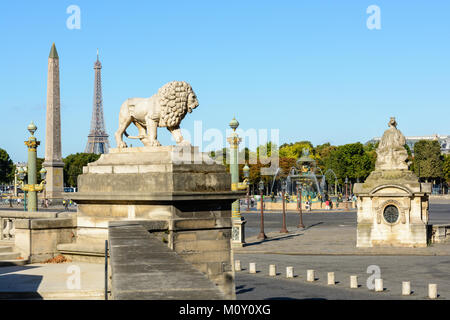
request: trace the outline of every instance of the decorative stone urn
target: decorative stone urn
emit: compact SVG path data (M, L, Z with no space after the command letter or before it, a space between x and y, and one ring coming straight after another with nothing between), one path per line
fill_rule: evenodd
M420 183L418 178L413 172L408 170L407 157L407 152L404 146L406 141L402 133L398 130L395 118L391 118L388 129L384 134L377 149L377 159L375 170L369 176L364 183L358 183L354 185L354 193L357 197L357 247L391 246L396 247L427 247L427 229L429 200L428 196L431 192L431 184L425 183Z

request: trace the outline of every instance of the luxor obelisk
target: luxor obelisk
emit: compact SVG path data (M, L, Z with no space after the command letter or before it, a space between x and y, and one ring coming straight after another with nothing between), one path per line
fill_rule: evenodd
M46 186L46 197L52 200L53 205L62 200L63 184L63 170L64 164L62 160L61 145L61 132L60 109L60 90L59 67L59 57L54 43L53 43L48 60L47 102L46 119L45 160L43 164L47 171Z

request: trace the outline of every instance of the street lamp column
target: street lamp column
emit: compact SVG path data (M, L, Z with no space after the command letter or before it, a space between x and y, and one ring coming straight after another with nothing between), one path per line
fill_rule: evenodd
M346 177L345 180L345 191L346 189L345 194L345 208L348 209L348 177Z
M303 228L305 227L303 223L302 216L302 188L300 183L299 183L298 187L297 191L298 189L299 206L299 215L300 219L299 224L297 227L298 228Z
M37 183L36 161L37 159L37 148L41 143L34 137L34 133L37 129L33 122L27 127L31 135L27 141L25 141L25 144L28 148L28 184L29 188L28 193L28 211L37 211L37 192L35 186Z
M258 236L257 235L257 239L263 239L263 240L267 238L264 231L264 222L263 205L264 207L263 199L264 187L264 183L262 180L259 182L259 186L261 201L261 215L260 228L260 232Z
M21 172L20 178L20 186L25 193L25 198L28 197L27 205L29 212L33 212L37 211L37 192L42 191L45 186L45 180L46 170L44 167L40 172L43 179L42 183L37 185L37 170L36 166L37 152L36 150L40 143L34 136L34 132L38 129L32 121L27 128L31 135L27 141L25 141L25 144L28 148L28 169L27 167L28 184L23 184L24 171Z
M233 191L237 191L241 190L241 185L239 182L239 173L238 154L238 150L239 144L242 139L238 135L236 131L240 123L234 118L228 125L233 129L232 135L226 139L230 144L230 156L231 190ZM231 241L233 247L240 247L244 246L245 242L245 233L244 226L246 222L242 217L240 211L240 200L238 199L232 203L232 243Z
M246 180L247 202L247 212L251 211L250 210L249 203L249 184L250 186L249 179L249 175L250 167L249 169L247 162L243 169L244 177Z
M283 181L282 184L282 203L283 214L282 227L280 231L280 233L288 233L288 231L286 227L286 219L285 198L285 194L287 185L286 181Z

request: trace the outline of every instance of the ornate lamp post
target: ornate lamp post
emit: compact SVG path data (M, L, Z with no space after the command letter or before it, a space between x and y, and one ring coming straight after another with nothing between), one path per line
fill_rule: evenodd
M233 129L232 135L226 139L230 144L230 155L231 157L230 162L231 184L231 190L234 191L244 190L248 188L247 184L248 180L243 182L245 184L239 182L238 146L242 139L238 135L236 131L240 123L234 118L228 125ZM240 201L239 199L232 203L232 246L237 247L242 247L245 243L245 231L244 226L246 222L242 217L240 211Z
M261 216L260 231L259 236L258 234L257 239L266 239L267 237L264 232L264 224L263 207L264 205L263 200L264 186L264 182L261 180L258 185L260 193L261 201Z
M16 191L19 186L20 183L24 183L21 181L23 181L27 173L27 167L25 166L26 164L22 165L24 166L20 166L16 168L15 177L16 182L15 187ZM24 192L24 211L27 211L27 191L23 190Z
M301 183L299 183L297 189L299 201L299 214L300 220L298 225L297 228L303 228L305 227L303 223L302 216L302 188Z
M33 212L37 211L37 192L43 190L45 186L45 177L47 172L45 168L40 171L42 179L43 179L41 183L37 184L37 172L36 166L37 152L36 150L40 143L34 136L34 132L38 129L37 128L32 121L27 128L31 135L27 141L25 141L25 144L28 148L28 168L27 172L28 178L28 184L24 184L23 180L24 178L24 172L21 173L19 167L19 178L20 182L19 186L24 192L28 192L28 211Z
M283 214L282 227L280 231L280 233L288 233L288 231L286 227L286 220L285 199L285 194L287 186L287 182L285 181L283 181L281 186L282 192L282 203Z
M346 177L345 180L345 187L346 193L345 191L346 199L347 201L348 197L348 177Z
M250 210L249 205L249 175L250 167L249 169L247 162L243 169L243 171L244 177L247 182L247 211L249 211Z
M346 177L345 180L345 204L347 210L348 208L348 177Z

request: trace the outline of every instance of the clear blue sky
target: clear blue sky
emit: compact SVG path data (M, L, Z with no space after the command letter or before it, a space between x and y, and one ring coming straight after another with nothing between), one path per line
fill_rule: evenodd
M183 127L191 130L195 120L203 120L203 129L216 128L224 131L235 114L243 129L280 129L280 143L309 139L314 145L326 142L341 144L359 141L364 142L383 133L390 116L396 116L404 135L450 134L450 1L388 1L374 0L336 1L302 0L288 1L102 1L53 1L1 1L0 6L0 105L2 109L0 148L7 149L14 162L26 160L26 148L22 142L28 138L26 127L32 119L38 127L37 136L42 142L37 155L44 155L47 60L51 45L55 41L60 58L63 156L84 151L91 122L94 76L93 65L98 47L103 66L102 75L105 120L111 146L116 147L112 137L117 127L117 117L121 102L130 97L149 97L166 82L174 80L189 81L196 92L201 105L183 121ZM366 8L373 3L381 8L381 30L368 30ZM81 8L81 30L71 30L66 27L67 7L73 4ZM160 141L164 144L171 143L166 129L160 131Z

